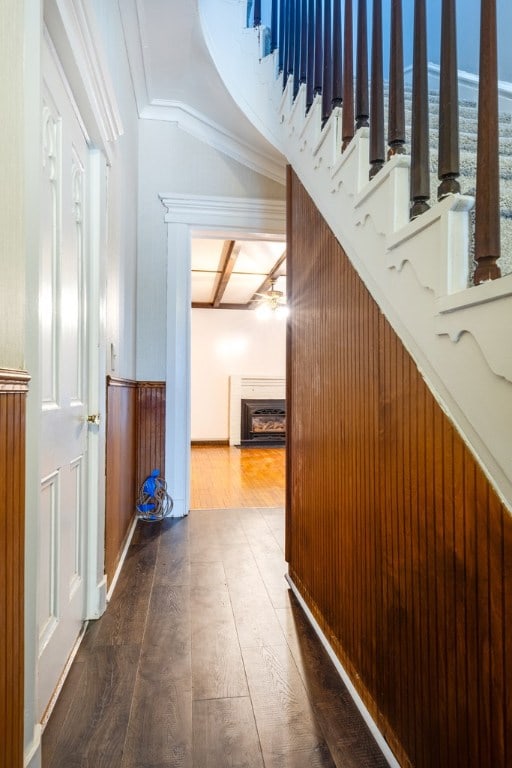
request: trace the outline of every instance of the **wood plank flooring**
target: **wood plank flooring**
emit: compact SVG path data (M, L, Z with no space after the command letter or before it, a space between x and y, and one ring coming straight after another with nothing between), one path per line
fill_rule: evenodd
M382 768L386 765L327 656L286 585L283 553L284 519L283 509L254 507L243 509L194 510L187 518L138 525L120 578L105 615L97 622L91 622L43 736L43 768L342 768Z
M285 448L238 448L227 446L192 446L191 455L191 509L260 507L279 507L284 505L285 485Z

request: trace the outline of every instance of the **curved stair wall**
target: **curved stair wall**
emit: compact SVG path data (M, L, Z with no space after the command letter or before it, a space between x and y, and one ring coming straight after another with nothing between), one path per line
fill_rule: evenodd
M295 100L292 76L283 91L282 75L277 76L278 54L261 57L263 29L245 29L245 2L199 0L200 16L209 51L235 100L262 133L282 151L395 332L399 336L440 405L449 416L504 503L512 510L512 452L509 445L512 426L512 345L510 341L510 319L512 315L512 274L481 285L468 288L471 247L470 226L474 197L462 194L449 195L413 222L409 221L410 161L408 155L395 155L369 183L369 129L361 127L345 152L341 152L342 109L336 107L323 125L321 97L317 95L306 115L306 86L300 84ZM471 191L473 159L462 176L463 191ZM504 272L512 268L510 258L504 261ZM506 196L501 205L508 211Z
M291 313L288 340L287 398L288 402L287 555L290 576L401 766L451 766L504 768L509 764L512 712L509 694L512 637L507 630L512 608L512 518L493 491L467 446L433 397L411 357L387 321L296 175L291 171L288 195L288 291Z

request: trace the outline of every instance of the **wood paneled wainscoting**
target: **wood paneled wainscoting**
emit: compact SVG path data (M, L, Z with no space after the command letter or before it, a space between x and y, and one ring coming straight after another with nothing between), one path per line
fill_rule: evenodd
M112 582L135 516L135 505L141 481L155 468L159 468L163 476L165 472L165 382L144 382L108 377L107 382L106 488L105 555L105 566L108 586Z
M0 370L0 498L2 502L0 508L0 765L19 768L23 765L24 609L24 549L25 487L25 438L26 396L29 378L24 372Z
M288 193L288 287L290 299L288 394L289 423L288 462L287 554L290 575L402 765L420 768L446 766L507 768L512 761L512 520L454 427L436 402L402 343L387 322L295 175L290 171Z

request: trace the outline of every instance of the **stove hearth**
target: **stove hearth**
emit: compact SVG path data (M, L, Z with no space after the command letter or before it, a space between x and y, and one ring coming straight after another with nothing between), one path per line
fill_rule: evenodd
M241 447L259 446L264 447L276 447L285 446L286 438L286 413L285 400L279 399L241 399Z

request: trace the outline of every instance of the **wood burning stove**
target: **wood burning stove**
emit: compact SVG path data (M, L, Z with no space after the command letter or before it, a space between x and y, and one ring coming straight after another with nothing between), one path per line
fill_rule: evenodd
M285 400L277 399L241 399L241 439L240 443L241 447L256 446L284 446L286 435L286 413Z

